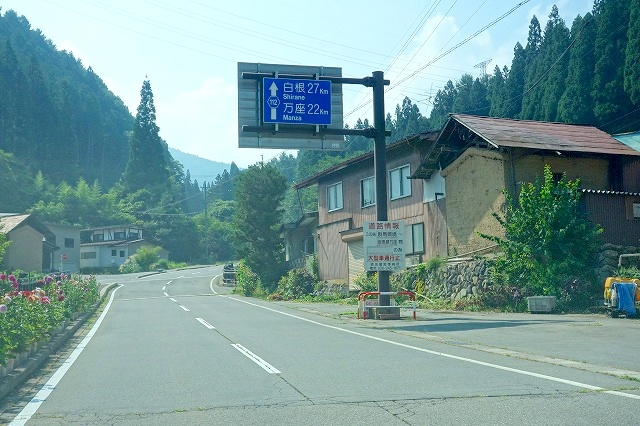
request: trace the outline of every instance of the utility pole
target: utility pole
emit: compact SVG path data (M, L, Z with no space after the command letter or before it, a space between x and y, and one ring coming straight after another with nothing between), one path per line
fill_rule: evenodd
M385 107L384 102L384 73L381 71L376 71L372 73L373 81L373 116L375 133L374 140L374 163L376 195L376 221L388 221L386 154ZM390 291L390 271L378 271L378 291L382 293ZM390 306L390 296L381 294L379 297L379 306Z

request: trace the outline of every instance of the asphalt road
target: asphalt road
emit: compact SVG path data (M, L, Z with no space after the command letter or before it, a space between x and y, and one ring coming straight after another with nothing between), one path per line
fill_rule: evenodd
M264 301L230 294L229 289L215 285L222 267L210 267L145 276L99 277L103 284L115 281L121 286L111 292L108 304L78 334L69 347L1 407L0 423L13 425L200 425L362 425L369 424L398 425L494 425L498 424L541 425L639 424L640 412L640 320L612 319L603 316L479 314L420 311L416 322L407 311L399 321L356 320L356 306Z

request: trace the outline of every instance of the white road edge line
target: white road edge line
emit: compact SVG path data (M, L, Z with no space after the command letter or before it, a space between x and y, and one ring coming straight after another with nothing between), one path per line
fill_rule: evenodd
M223 297L267 310L283 315L324 327L393 345L426 353L478 365L542 379L594 391L599 391L609 394L633 399L640 400L640 395L631 394L626 392L607 390L601 387L561 378L518 369L472 359L422 348L378 337L373 336L335 326L330 325L288 313L247 301L227 296Z
M202 318L197 318L195 319L209 329L215 329L215 327Z
M213 289L213 284L215 280L219 277L220 277L220 275L216 275L218 276L213 277L210 282L210 289L213 294L215 295L219 294Z
M115 294L123 285L119 285L111 294L109 301L93 327L67 359L56 371L46 383L14 419L8 426L21 426L26 424L37 411L43 402L44 402L77 359L97 331L110 308L114 298Z
M281 372L258 356L239 344L232 344L231 346L235 348L255 363L266 371L271 374L280 374Z

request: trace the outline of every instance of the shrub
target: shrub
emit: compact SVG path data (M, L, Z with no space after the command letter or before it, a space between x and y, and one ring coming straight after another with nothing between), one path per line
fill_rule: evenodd
M378 291L378 276L377 272L362 272L355 277L354 281L354 285L362 291Z
M311 273L304 269L293 269L288 271L287 275L281 278L278 284L277 291L283 299L296 299L309 294L313 293L316 281Z
M142 272L142 268L141 267L137 262L135 256L130 256L132 257L127 258L123 264L118 268L118 271L122 273L133 273Z
M536 295L552 295L562 297L562 292L574 282L587 283L594 279L593 259L599 245L599 235L603 229L589 222L578 206L581 195L578 180L568 182L564 176L556 183L549 165L545 165L543 178L523 185L517 201L504 190L507 208L504 218L494 212L494 217L504 229L504 237L480 234L484 238L497 244L503 253L497 258L490 269L492 280L498 284L514 286Z
M71 318L80 313L85 312L98 301L99 294L97 282L93 276L84 279L62 275L57 279L49 274L37 282L38 287L33 291L19 290L19 285L13 275L0 274L0 283L4 289L8 282L12 290L0 295L0 365L4 365L6 360L13 354L26 350L30 345L51 335L54 330L61 325L65 318Z
M248 296L253 296L257 291L260 287L260 280L257 274L250 270L244 261L240 261L237 266L236 271L236 286L234 292Z

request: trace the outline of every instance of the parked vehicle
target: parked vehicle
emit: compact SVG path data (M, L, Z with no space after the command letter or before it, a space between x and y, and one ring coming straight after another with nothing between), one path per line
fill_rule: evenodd
M233 263L227 263L223 268L223 284L226 285L231 286L235 286L236 282L236 268Z

